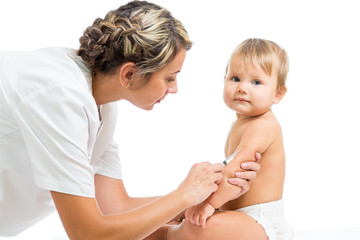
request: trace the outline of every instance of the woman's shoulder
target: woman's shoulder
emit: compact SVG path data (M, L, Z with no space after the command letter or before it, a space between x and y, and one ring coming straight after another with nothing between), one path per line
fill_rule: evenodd
M32 51L12 52L8 52L9 59L7 62L10 67L12 72L16 72L16 74L22 76L26 77L25 73L26 74L36 75L38 79L47 79L51 80L48 75L55 74L60 77L63 76L71 79L80 75L83 78L85 74L89 74L90 73L88 69L85 65L81 58L76 55L76 51L75 49L59 47L49 47L47 48L42 48ZM64 83L67 79L63 78Z
M94 122L98 122L98 112L96 104L91 92L91 76L86 70L81 68L81 61L76 60L76 51L71 49L59 48L46 48L28 52L9 52L5 63L1 61L0 83L1 100L4 100L2 107L15 110L21 108L22 114L33 111L43 115L43 109L51 109L56 112L65 114L70 116L71 111L81 115L83 120ZM55 118L55 114L50 118Z
M80 57L76 55L76 50L71 48L55 47L51 47L47 48L41 48L29 53L26 57L26 54L23 61L26 61L26 64L34 64L35 69L40 68L46 72L57 72L60 76L66 74L71 75L67 77L73 78L71 76L76 77L85 78L90 76L90 72Z
M15 100L24 99L28 96L42 93L46 94L49 89L59 89L59 94L64 89L70 89L71 91L90 98L91 96L91 75L80 59L76 56L76 52L74 49L66 48L44 48L33 51L25 52L15 52L11 54L7 66L6 73L3 72L3 86L8 93L14 94L8 97Z

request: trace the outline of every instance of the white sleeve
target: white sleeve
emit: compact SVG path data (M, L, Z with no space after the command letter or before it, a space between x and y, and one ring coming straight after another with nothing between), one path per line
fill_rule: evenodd
M119 146L114 142L110 142L106 150L101 157L99 162L98 163L98 170L95 172L98 174L112 178L118 179L122 179L122 177L121 166L119 156Z
M22 101L14 106L13 111L15 117L20 127L30 158L33 169L35 183L38 187L54 191L75 195L87 197L94 197L94 192L93 170L89 162L90 154L98 126L96 106L86 105L90 98L85 94L69 87L54 87L29 94L26 100Z
M119 157L119 147L113 140L113 135L115 130L117 119L117 106L116 102L107 104L103 105L102 104L101 113L103 121L99 131L93 151L92 160L92 164L94 167L96 173L105 176L118 179L122 179L121 164Z

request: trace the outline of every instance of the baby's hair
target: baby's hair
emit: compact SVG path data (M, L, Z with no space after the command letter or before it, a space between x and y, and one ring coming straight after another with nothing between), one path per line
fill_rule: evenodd
M278 70L277 74L278 88L285 86L287 75L289 69L289 65L288 56L285 50L278 45L272 41L262 39L252 38L244 41L234 50L230 58L226 71L227 71L230 62L234 59L239 59L243 61L246 66L250 66L259 65L266 74L271 75L273 70Z
M187 50L191 49L192 44L185 29L180 21L173 17L169 11L162 7L145 1L133 1L122 6L115 10L108 12L104 19L98 18L94 21L93 25L87 28L79 39L80 45L79 49L77 53L85 62L94 76L97 73L110 73L123 64L127 62L132 62L136 64L137 68L136 76L143 76L147 81L151 75L164 67L175 57L179 50L183 47Z

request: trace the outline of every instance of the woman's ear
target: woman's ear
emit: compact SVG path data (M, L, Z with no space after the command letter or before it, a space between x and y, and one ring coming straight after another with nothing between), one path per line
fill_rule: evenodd
M119 80L122 86L126 88L131 84L131 80L132 81L137 69L136 64L132 62L126 62L128 63L124 63L120 68L119 75Z
M276 91L277 91L273 101L274 104L278 104L282 99L285 95L287 91L287 90L286 86L281 86L283 87L279 87Z

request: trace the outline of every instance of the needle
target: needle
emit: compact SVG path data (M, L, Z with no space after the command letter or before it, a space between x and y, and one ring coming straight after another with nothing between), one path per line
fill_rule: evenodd
M235 151L233 154L232 154L229 156L222 162L225 167L230 161L234 159L234 157L238 154L240 150Z

